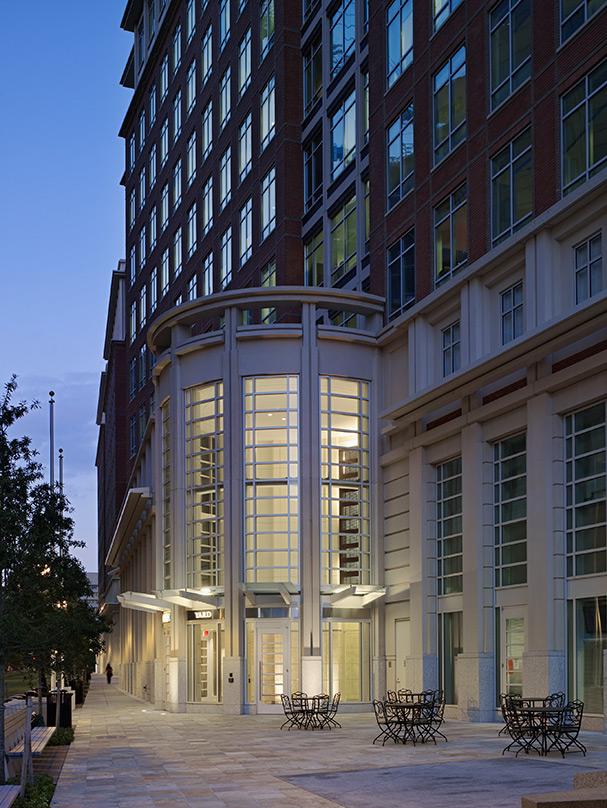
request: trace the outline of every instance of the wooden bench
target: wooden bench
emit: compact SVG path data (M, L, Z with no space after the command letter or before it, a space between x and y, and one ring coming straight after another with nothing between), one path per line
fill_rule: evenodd
M49 742L55 731L55 727L36 727L31 730L31 748L32 756L39 756ZM24 749L24 741L22 737L20 741L10 748L6 753L7 757L12 758L22 756Z
M10 808L18 797L20 792L20 786L0 786L0 808Z

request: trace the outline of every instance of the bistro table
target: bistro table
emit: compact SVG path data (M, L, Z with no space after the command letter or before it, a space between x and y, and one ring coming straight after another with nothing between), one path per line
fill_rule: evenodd
M432 721L434 708L434 701L398 701L385 703L387 711L395 717L398 728L396 732L397 737L402 739L402 743L406 744L407 740L411 740L414 745L418 739L423 743L431 737L434 741Z
M298 725L305 729L311 728L313 729L317 728L322 729L327 720L330 699L328 695L321 695L309 696L302 694L293 694L291 697L292 710Z
M564 707L545 706L531 703L541 699L530 699L524 698L515 708L523 718L524 724L531 729L531 734L528 746L530 748L534 748L534 741L539 739L540 745L539 751L542 756L548 755L548 743L550 736L550 730L551 726L558 725L565 710Z

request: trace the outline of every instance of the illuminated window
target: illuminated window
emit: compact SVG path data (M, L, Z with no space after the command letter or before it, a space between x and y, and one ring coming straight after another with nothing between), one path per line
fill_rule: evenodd
M323 693L340 693L343 702L364 702L370 700L370 626L368 622L348 621L331 621L323 621L322 632Z

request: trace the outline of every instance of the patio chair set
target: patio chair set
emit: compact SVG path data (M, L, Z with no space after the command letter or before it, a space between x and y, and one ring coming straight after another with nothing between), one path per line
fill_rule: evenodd
M380 739L384 746L387 740L405 744L410 741L414 744L419 743L436 742L437 736L447 741L447 737L440 729L443 723L445 702L442 690L427 690L416 694L408 690L399 690L398 692L388 691L385 701L375 700L373 704L377 724L380 731L373 741L373 745Z
M535 750L540 756L545 756L554 749L560 752L563 758L568 751L581 751L585 757L586 748L578 738L582 722L584 703L578 700L567 701L565 694L558 692L545 697L531 698L502 694L500 698L501 709L505 724L500 733L507 733L511 740L502 752L528 753Z
M280 695L284 714L286 719L281 726L281 730L285 727L289 730L294 727L298 729L330 729L342 726L335 718L338 710L341 696L339 692L332 697L325 694L310 696L302 692L296 692L289 696L285 694Z

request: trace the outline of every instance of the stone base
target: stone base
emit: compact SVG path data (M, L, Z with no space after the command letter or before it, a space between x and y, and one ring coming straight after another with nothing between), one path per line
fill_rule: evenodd
M495 721L496 712L495 708L494 663L494 658L492 654L469 654L463 653L458 655L456 662L456 686L460 719L475 722L490 722Z
M526 651L523 656L523 694L532 697L544 696L556 692L566 692L567 688L566 673L566 660L564 652L546 651L542 652L534 651Z
M244 659L241 657L231 657L225 656L223 663L223 712L227 714L237 715L243 713L244 685Z
M521 801L521 808L606 808L607 804L607 788L599 789L583 789L574 791L546 793L546 794L524 796Z

